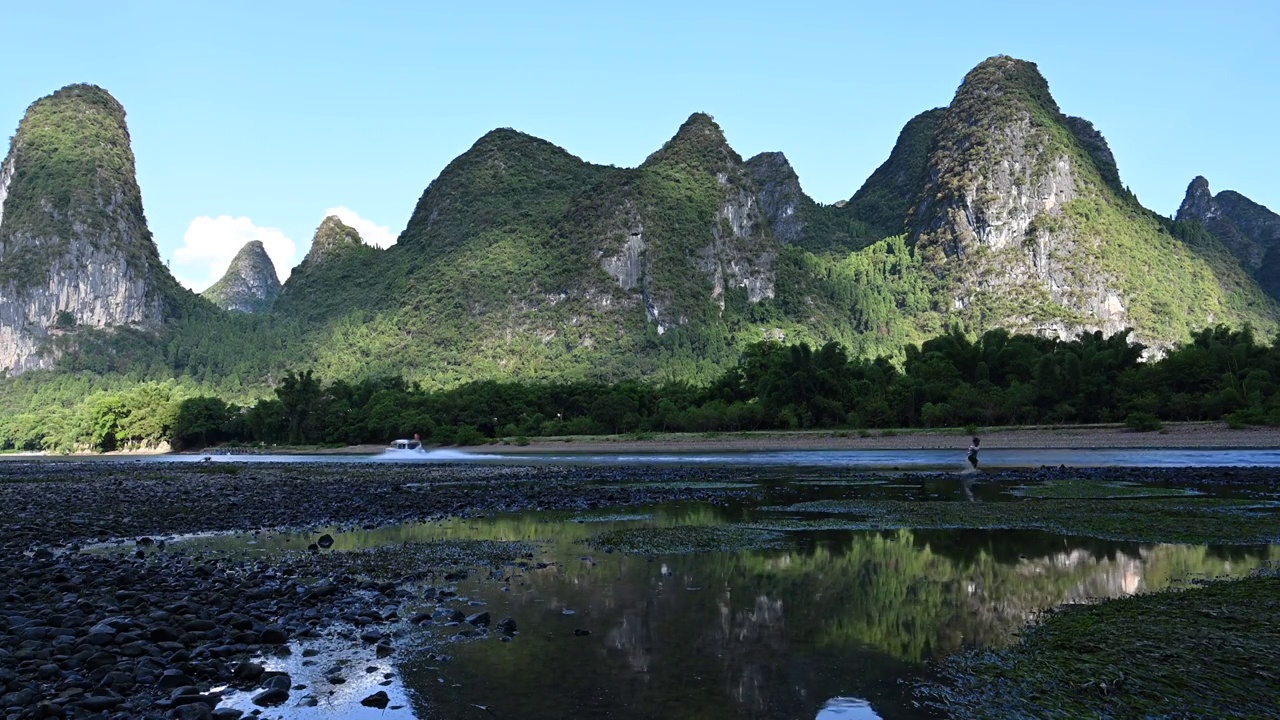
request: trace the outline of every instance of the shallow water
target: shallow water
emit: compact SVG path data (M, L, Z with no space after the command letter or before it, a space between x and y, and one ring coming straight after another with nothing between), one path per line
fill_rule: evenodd
M912 450L816 450L724 453L693 452L685 453L543 453L523 455L487 454L483 449L469 450L394 451L376 455L283 455L251 454L169 455L133 461L153 462L331 463L433 463L478 462L528 465L578 463L598 465L710 465L756 467L834 467L852 469L937 469L960 470L968 467L963 449L953 450L924 449ZM991 449L981 452L982 469L1017 468L1066 465L1072 467L1280 467L1280 450L1262 449Z
M759 503L706 504L682 503L581 514L536 512L361 530L333 528L336 551L438 539L534 540L541 549L531 561L499 570L500 582L473 577L456 584L463 597L482 598L495 623L507 615L518 621L519 633L508 643L497 636L446 644L453 661L441 664L424 649L399 653L389 691L404 707L377 717L512 718L792 717L831 720L912 719L938 717L915 702L909 684L929 675L929 663L970 647L1003 645L1038 612L1064 604L1159 589L1194 579L1239 574L1280 558L1280 546L1242 547L1125 543L1023 531L811 531L786 533L780 546L770 549L646 556L603 552L585 544L597 532L638 527L710 526L786 517L762 508L779 499L858 495L893 497L926 490L931 497L962 497L961 483L933 480L902 485L881 482L826 484L822 474L798 472L781 482L765 477L767 491ZM194 538L175 545L256 554L306 546L315 534L261 534ZM321 708L271 712L271 717L365 718L371 711L339 701L350 692ZM978 487L983 500L1008 499L1003 488ZM450 635L457 630L434 626L411 632ZM294 677L308 682L301 666Z

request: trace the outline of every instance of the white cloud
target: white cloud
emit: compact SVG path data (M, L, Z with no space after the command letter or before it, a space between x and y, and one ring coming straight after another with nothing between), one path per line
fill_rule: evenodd
M183 246L175 249L172 264L174 274L181 283L200 293L223 275L236 253L248 242L255 240L261 241L282 282L288 277L295 263L296 244L279 229L258 226L248 217L233 217L224 215L217 218L201 216L192 220L183 236Z
M362 217L354 211L344 206L339 206L325 211L324 216L335 215L344 223L357 231L365 242L376 247L385 248L395 244L398 236L387 227L379 225L373 221Z

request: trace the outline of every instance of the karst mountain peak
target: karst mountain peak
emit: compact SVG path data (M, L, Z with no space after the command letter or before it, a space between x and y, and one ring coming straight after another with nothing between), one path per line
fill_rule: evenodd
M339 218L327 217L273 303L266 272L240 272L264 266L261 248L246 247L225 278L204 294L224 309L249 310L249 304L228 302L224 290L235 278L256 277L252 313L290 331L289 354L344 365L352 343L379 347L360 370L438 378L509 377L707 379L758 339L837 341L859 355L894 354L954 324L973 334L997 328L1067 339L1081 332L1133 330L1131 338L1158 349L1186 340L1193 330L1213 324L1250 325L1269 336L1280 318L1269 279L1267 215L1245 212L1230 225L1218 221L1229 208L1248 208L1242 195L1196 191L1176 220L1150 213L1124 186L1102 129L1060 107L1035 63L996 55L964 74L950 103L907 119L886 159L865 181L850 175L850 200L830 206L813 201L781 148L743 160L711 114L696 111L635 168L596 165L553 143L507 127L486 132L427 184L395 246L375 249ZM91 293L99 305L132 309L102 316L101 326L144 326L159 342L170 333L203 328L209 311L158 290L169 281L145 229L121 107L92 86L74 86L46 99L100 109L59 115L67 133L108 133L115 155L84 156L56 176L74 178L76 197L92 196L106 178L128 178L110 212L129 207L128 267L153 280L121 295L103 284ZM24 188L45 186L7 180L0 192L0 275L26 278L9 256L61 277L68 272L44 255L22 250L31 207ZM58 311L41 308L48 334L24 332L31 340L5 364L12 370L48 362ZM9 179L27 143L21 131L5 167ZM4 296L0 302L15 319L26 309Z

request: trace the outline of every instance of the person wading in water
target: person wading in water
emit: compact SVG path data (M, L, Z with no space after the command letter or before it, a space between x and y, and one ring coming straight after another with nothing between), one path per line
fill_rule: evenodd
M978 466L978 459L980 440L978 437L973 437L971 446L968 449L967 461L971 464L972 468L976 470Z

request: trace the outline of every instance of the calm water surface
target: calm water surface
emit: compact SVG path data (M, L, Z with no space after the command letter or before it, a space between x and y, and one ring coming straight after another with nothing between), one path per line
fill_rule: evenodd
M908 719L940 717L915 702L909 684L929 676L930 663L967 648L1003 645L1039 611L1063 604L1159 589L1191 579L1243 573L1280 557L1280 546L1248 548L1122 543L1021 531L790 532L782 548L648 557L591 550L583 541L601 531L638 526L710 525L787 516L761 509L780 498L926 494L932 497L961 498L960 484L944 481L802 486L816 475L797 471L780 483L775 480L760 505L673 504L589 515L530 513L336 533L336 551L441 538L535 541L540 549L533 561L497 571L500 582L472 578L456 584L460 595L483 599L495 622L508 615L517 621L520 633L509 643L497 637L447 643L450 662L437 662L426 649L402 651L396 659L390 691L403 708L380 713L337 701L318 709L291 709L280 716L291 718L735 718ZM306 544L313 535L261 535L192 539L192 543L258 554ZM991 502L1007 498L999 488L979 486L977 497ZM451 634L456 631L436 626L413 632ZM306 683L306 670L290 660L295 676ZM383 678L381 666L366 682Z
M711 453L705 452L673 453L544 453L525 455L486 454L483 448L468 450L395 451L376 455L284 455L254 454L170 455L117 461L152 462L200 462L205 461L259 463L354 463L403 462L442 463L465 462L518 464L554 464L577 463L601 465L709 465L755 467L830 467L853 469L956 469L966 467L964 448L953 450L924 449L914 450L819 450ZM1280 449L999 449L994 448L981 451L982 468L1017 468L1064 465L1071 467L1280 467Z

